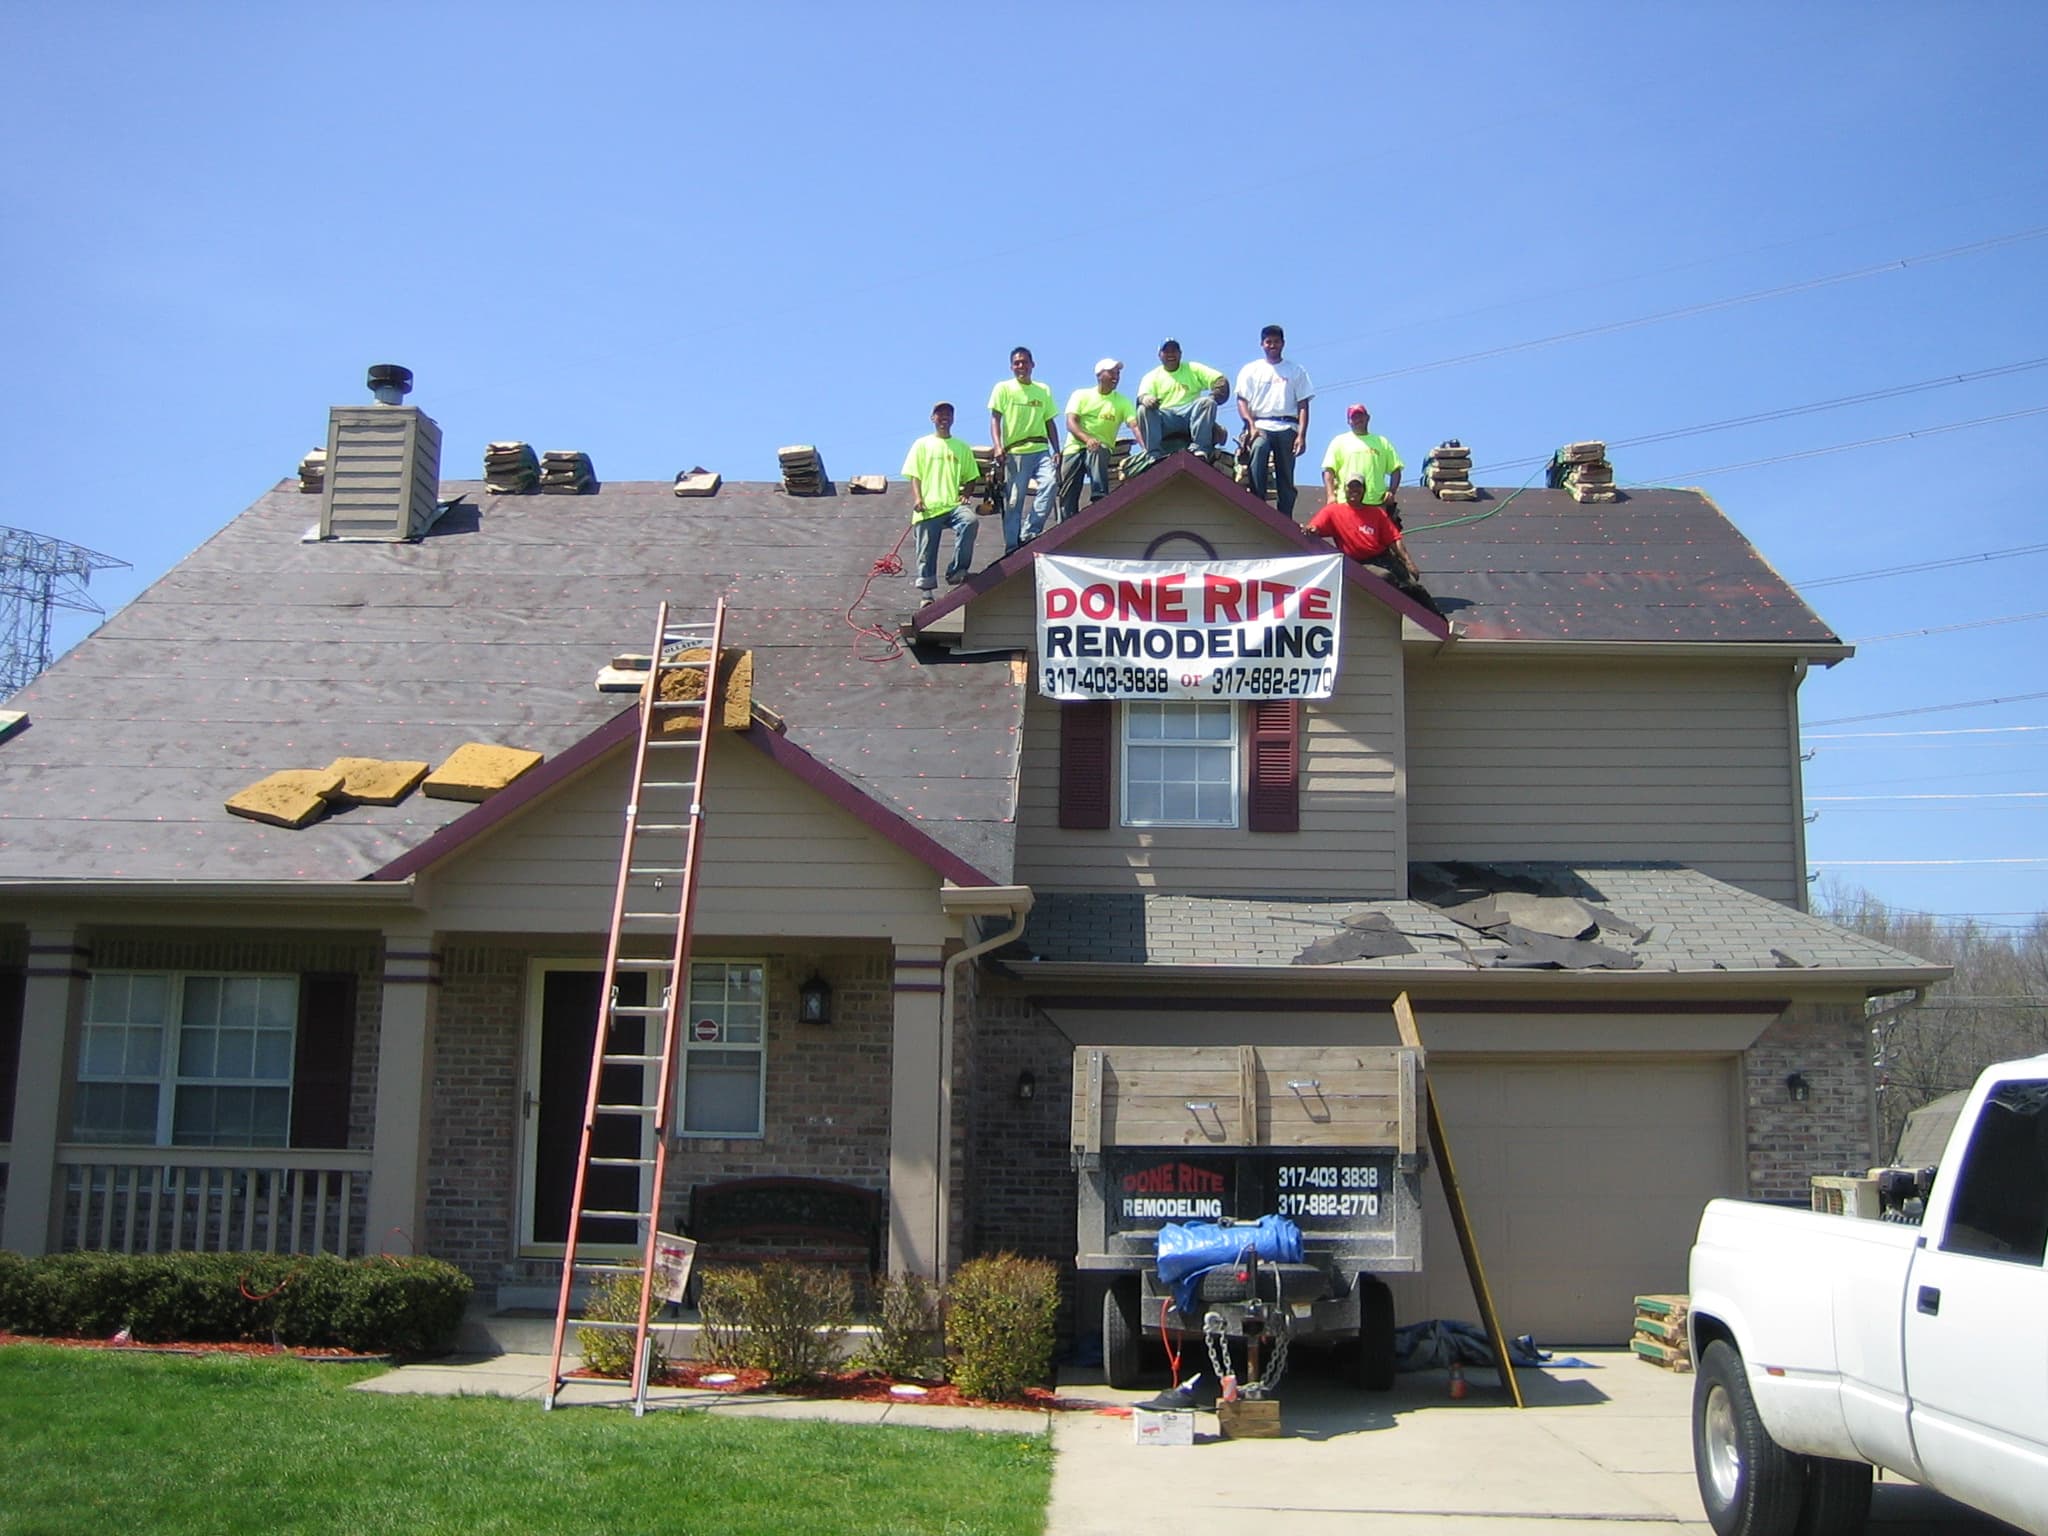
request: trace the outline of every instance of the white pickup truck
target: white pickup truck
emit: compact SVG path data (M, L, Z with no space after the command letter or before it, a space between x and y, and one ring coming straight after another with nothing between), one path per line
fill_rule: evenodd
M1722 1199L1706 1206L1691 1257L1689 1331L1694 1366L1693 1443L1697 1477L1709 1520L1720 1536L1824 1536L1861 1530L1869 1513L1873 1467L1883 1467L2039 1536L2048 1532L2048 1055L1997 1065L1982 1073L1958 1118L1915 1223L1910 1173L1884 1180L1892 1197L1882 1219L1861 1219Z

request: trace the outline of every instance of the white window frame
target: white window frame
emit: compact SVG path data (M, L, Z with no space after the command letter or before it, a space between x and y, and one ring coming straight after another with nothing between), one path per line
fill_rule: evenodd
M1225 830L1238 828L1243 824L1242 743L1244 714L1235 701L1126 701L1119 707L1119 799L1122 826L1137 828L1180 827ZM1228 774L1229 811L1226 819L1139 818L1133 814L1131 759L1133 746L1155 749L1209 749L1227 745L1229 755ZM1206 711L1214 715L1227 711L1230 727L1227 740L1133 738L1131 725L1136 711Z
M137 968L95 971L88 986L74 1078L79 1087L96 1084L152 1085L157 1097L152 1139L112 1143L166 1148L175 1146L264 1148L289 1146L300 1003L298 975L292 973L187 971ZM227 1076L186 1074L181 1071L187 992L194 982L277 984L290 993L289 1023L264 1027L259 1016L252 1028L257 1034L285 1035L285 1059L281 1075L258 1075L254 1071L257 1043L252 1041L252 1073ZM274 1142L181 1142L175 1139L177 1101L181 1089L246 1088L284 1091L285 1111L282 1135ZM162 1018L154 1026L159 1032L155 1072L126 1070L93 1071L94 1030L148 1028L129 1019L126 1004L137 978L147 978L163 985L165 1002ZM94 1017L108 1001L101 992L102 981L124 980L122 1017ZM75 1116L67 1129L74 1138L78 1135ZM218 1021L194 1028L220 1029Z
M734 957L692 960L688 987L678 1021L677 1077L673 1135L679 1140L761 1140L766 1138L766 1100L769 972L765 958ZM715 1052L743 1052L755 1055L757 1093L751 1130L693 1130L688 1128L688 1077L693 1057ZM758 977L758 1001L752 1005L732 997L731 971L751 967ZM754 1039L731 1039L729 1032L735 1021L747 1028L745 1017L750 1008L758 1010ZM707 1017L721 1025L719 1040L697 1041L694 1026ZM721 971L716 999L708 986L700 993L700 974Z

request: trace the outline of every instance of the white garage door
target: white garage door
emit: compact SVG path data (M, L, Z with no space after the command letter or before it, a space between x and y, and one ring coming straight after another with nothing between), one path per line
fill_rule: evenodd
M1540 1345L1622 1343L1629 1334L1636 1294L1685 1291L1687 1253L1705 1201L1741 1192L1735 1062L1726 1057L1606 1061L1436 1057L1429 1066L1493 1296L1508 1335L1532 1333ZM1395 1282L1397 1315L1403 1323L1429 1318L1479 1319L1439 1183L1433 1173L1425 1178L1425 1274Z

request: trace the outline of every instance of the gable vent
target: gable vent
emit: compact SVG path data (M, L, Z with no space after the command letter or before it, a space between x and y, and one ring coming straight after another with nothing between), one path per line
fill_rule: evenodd
M418 408L401 403L412 386L412 372L396 364L378 364L369 369L368 382L376 403L331 408L319 532L322 539L401 541L420 537L438 516L440 427Z

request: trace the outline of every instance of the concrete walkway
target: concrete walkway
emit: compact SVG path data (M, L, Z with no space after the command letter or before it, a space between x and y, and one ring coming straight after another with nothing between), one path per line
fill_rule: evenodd
M1196 1443L1188 1447L1136 1446L1130 1417L1085 1411L1056 1413L842 1402L663 1388L650 1392L650 1412L687 1408L736 1417L825 1419L848 1423L1051 1435L1056 1454L1047 1536L1329 1536L1369 1528L1374 1536L1613 1536L1621 1526L1633 1533L1708 1533L1691 1466L1689 1418L1692 1379L1645 1364L1623 1350L1580 1351L1588 1365L1521 1373L1527 1409L1508 1407L1490 1372L1474 1371L1467 1399L1451 1401L1441 1371L1406 1377L1391 1394L1368 1394L1305 1370L1292 1376L1281 1393L1284 1437L1272 1440L1222 1440L1213 1413L1196 1414ZM365 1392L501 1396L539 1403L546 1385L547 1357L517 1353L464 1356L401 1368L358 1385ZM1870 1529L1878 1536L2010 1536L2010 1528L1966 1511L1914 1485L1889 1479L1878 1484ZM617 1382L573 1380L564 1389L562 1407L626 1407L630 1395ZM1062 1394L1122 1410L1153 1395L1063 1380Z

